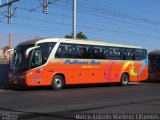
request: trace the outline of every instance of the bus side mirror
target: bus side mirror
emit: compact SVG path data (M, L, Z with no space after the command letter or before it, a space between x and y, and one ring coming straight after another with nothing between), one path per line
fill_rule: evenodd
M14 51L14 49L10 49L6 51L4 57L7 58L8 53Z
M39 46L33 46L35 47L31 47L26 50L25 54L25 58L28 58L30 51L34 50L35 49L41 47Z

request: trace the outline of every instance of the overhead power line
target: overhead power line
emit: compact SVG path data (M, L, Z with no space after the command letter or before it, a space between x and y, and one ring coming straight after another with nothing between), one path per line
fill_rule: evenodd
M139 24L131 22L118 19L113 18L106 16L98 15L92 12L86 11L86 12L81 10L82 9L78 9L78 11L81 11L80 12L85 14L94 16L102 19L102 18L105 20L93 19L89 19L86 17L87 18L83 18L78 16L77 15L78 21L82 21L83 23L86 22L89 24L93 24L92 23L100 25L101 24L103 24L103 26L107 24L108 24L116 26L123 26L124 28L124 25L129 25L130 30L131 28L144 30L145 29L150 30L148 31L159 32L160 30L160 29L150 26ZM55 13L51 13L51 12L47 15L51 16L55 16L64 17L70 18L73 16L64 15ZM23 9L21 10L31 11L31 9L27 8L17 7L17 9ZM35 10L33 11L40 13L41 13L41 11ZM60 7L61 10L64 7ZM109 20L111 22L106 22ZM117 24L120 23L122 24ZM133 27L134 26L136 27Z
M94 5L89 4L88 3L86 7L86 4L83 3L79 1L77 2L81 5L83 5L83 9L91 9L97 11L99 13L108 14L122 18L133 20L134 20L147 23L156 25L160 25L160 21L155 21L150 19L144 18L133 16L126 14L123 13L118 11L112 10L111 10ZM82 6L81 7L82 9Z
M131 32L126 31L126 33L123 29L124 32L121 31L116 29L111 30L110 28L110 30L105 28L105 25L102 25L104 26L100 28L98 27L99 28L94 27L90 24L93 24L88 22L86 23L89 25L85 26L82 24L83 25L79 25L84 28L91 29L89 30L93 29L97 31L105 31L103 32L107 31L106 32L108 31L117 33L129 35L140 36L152 38L158 38L158 37L153 35L143 34L142 33L138 34L134 32L129 31ZM137 26L139 27L146 28L148 27L146 26L138 26L137 24L129 24L134 26L138 27ZM51 23L51 21L41 20L37 18L37 21L39 21ZM89 20L85 18L79 18L77 19L85 20L85 24L86 22L87 21L91 21L91 19ZM48 15L54 16L55 14L49 13ZM155 30L149 27L148 28L148 29L152 31ZM114 23L110 23L104 22L108 24L114 25ZM94 24L101 24L101 22L97 21L99 22ZM64 15L56 14L58 15L62 17ZM40 13L40 11L36 10L36 12ZM126 23L124 22L122 23L126 24L127 23L128 25L129 23L126 22ZM116 27L120 25L116 24L115 24ZM23 10L28 10L28 11L31 9L25 9ZM61 23L59 24L66 25L66 23L64 24ZM33 20L31 17L29 20ZM158 31L160 29L154 29ZM66 17L70 17L72 16L68 16ZM102 23L104 23L103 21Z
M8 2L1 5L0 4L0 8L7 6L8 6L8 15L3 14L8 18L8 21L9 25L12 21L12 18L16 9L13 10L13 8L12 4L19 1L20 0L12 0Z
M12 0L9 2L5 3L1 5L0 4L0 8L10 5L12 5L14 3L20 1L18 0Z

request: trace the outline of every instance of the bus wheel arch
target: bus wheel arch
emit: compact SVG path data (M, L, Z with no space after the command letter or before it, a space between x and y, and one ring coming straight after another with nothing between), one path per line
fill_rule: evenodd
M56 90L61 89L65 86L66 82L64 74L60 73L55 74L52 78L52 82L51 85L54 90Z
M127 86L130 80L130 77L128 73L126 72L124 72L121 76L120 81L120 85L123 86Z

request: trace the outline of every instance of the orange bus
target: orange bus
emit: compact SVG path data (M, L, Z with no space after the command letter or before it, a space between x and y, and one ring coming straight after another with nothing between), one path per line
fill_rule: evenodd
M149 60L149 72L148 79L151 80L160 80L160 50L156 50L154 51L153 51L148 54Z
M147 50L141 47L132 46L117 44L110 43L99 41L84 40L76 39L54 38L47 38L43 39L36 39L23 42L13 49L14 52L12 56L12 60L10 65L9 80L12 85L19 86L51 86L55 89L62 89L65 85L78 84L103 83L118 82L123 86L127 85L129 81L137 81L146 80L148 77L148 63Z

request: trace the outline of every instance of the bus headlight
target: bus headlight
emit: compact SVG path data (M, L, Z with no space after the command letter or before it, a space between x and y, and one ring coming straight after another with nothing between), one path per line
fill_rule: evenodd
M28 74L23 75L17 78L22 79L31 75L32 75L32 73L28 73Z

